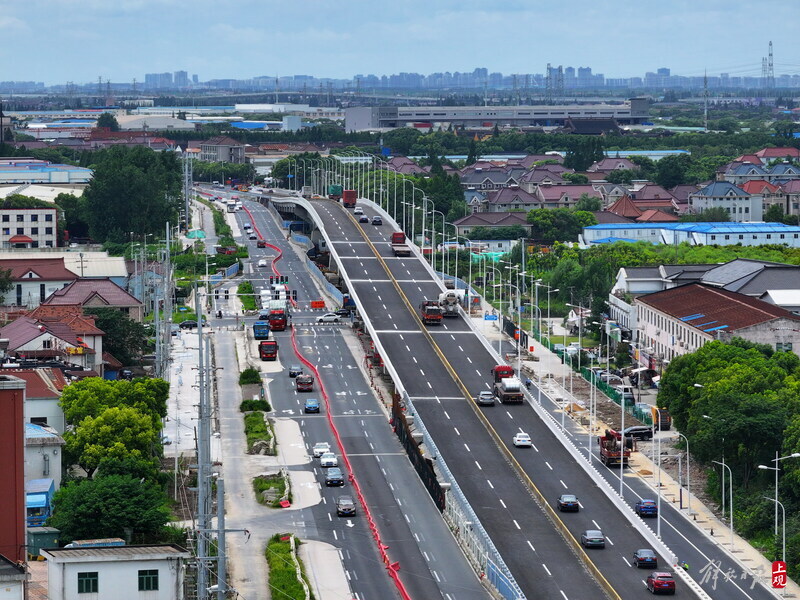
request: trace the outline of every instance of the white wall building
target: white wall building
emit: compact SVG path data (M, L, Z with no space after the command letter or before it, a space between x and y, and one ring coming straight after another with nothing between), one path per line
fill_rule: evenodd
M52 208L14 208L0 209L0 248L32 248L57 247L57 208Z
M42 549L41 554L47 559L49 600L82 600L106 598L117 600L172 600L183 598L183 591L186 561L190 558L190 553L177 545L144 545L134 546L64 548Z

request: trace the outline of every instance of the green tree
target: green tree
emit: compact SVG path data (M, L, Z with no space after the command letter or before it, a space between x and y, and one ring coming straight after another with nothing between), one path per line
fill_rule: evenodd
M88 236L88 224L84 215L81 200L72 194L60 193L54 199L55 204L60 208L63 214L63 220L64 228L69 232L70 238Z
M565 156L564 162L564 166L579 171L584 171L595 162L604 158L603 143L599 137L577 136L573 136L572 138L568 138L571 142Z
M392 149L393 153L401 155L408 155L413 145L418 141L422 134L416 128L408 127L402 127L390 131L383 134L384 143Z
M610 172L605 176L605 180L610 183L619 184L628 184L637 178L638 172L637 170L629 169L617 169Z
M532 225L532 237L541 243L550 244L556 241L576 241L585 226L596 224L596 219L591 213L583 211L573 211L563 208L555 209L534 209L528 213L527 221Z
M96 124L97 128L107 128L111 131L116 132L120 130L119 124L116 118L110 113L104 112L98 118Z
M566 173L566 172L562 174L562 178L569 182L573 184L586 184L590 181L586 175L579 173Z
M133 364L146 346L147 340L147 334L144 325L131 319L121 311L111 308L91 308L84 311L88 314L95 316L95 322L98 328L105 332L104 343L104 349L110 353L122 363L128 365Z
M161 447L158 442L160 425L154 425L152 416L130 407L112 407L103 411L96 417L89 416L80 421L74 430L65 432L65 453L69 460L78 465L86 472L88 478L91 478L104 458L111 457L121 460L131 457L141 460L157 455Z
M517 225L518 226L490 227L476 227L471 230L467 237L472 240L513 240L527 237L527 232L525 228Z
M771 204L768 208L764 213L763 220L766 222L771 222L782 223L784 219L784 215L783 208L778 204Z
M106 477L99 477L95 480L85 480L69 483L57 491L54 497L54 513L47 524L60 530L59 539L64 542L80 539L92 539L116 537L126 537L126 530L132 530L135 542L158 541L157 536L169 519L167 499L163 492L154 484L127 475L114 475Z
M656 164L655 182L663 187L668 189L687 182L687 173L691 164L691 158L685 154L680 154L676 155L670 155L660 159Z
M166 417L167 402L170 384L162 379L137 378L131 381L125 380L112 381L97 377L92 377L75 382L64 389L60 401L67 423L76 425L88 417L97 417L110 407L131 407L152 417L154 425L158 425L160 419Z
M681 216L681 220L687 222L726 222L730 221L730 214L722 207L713 207L696 214L686 214Z
M602 208L602 201L599 197L591 196L587 193L583 193L574 206L574 210L579 211L600 211Z
M130 233L162 235L166 222L177 223L178 211L181 206L181 169L175 154L166 152L157 153L147 148L114 146L110 149L98 152L92 181L82 196L83 213L86 217L91 236L98 241L124 241Z
M474 164L478 160L477 147L473 137L470 141L469 149L467 157L465 164L467 166Z

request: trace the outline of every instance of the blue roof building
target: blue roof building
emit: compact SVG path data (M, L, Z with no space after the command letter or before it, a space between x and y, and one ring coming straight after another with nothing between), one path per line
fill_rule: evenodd
M611 243L610 238L623 238L624 240L643 241L656 244L676 244L685 242L694 245L735 245L752 246L777 244L800 248L800 226L777 223L751 222L702 222L682 223L611 223L595 225L584 228L580 241L583 246L599 243Z

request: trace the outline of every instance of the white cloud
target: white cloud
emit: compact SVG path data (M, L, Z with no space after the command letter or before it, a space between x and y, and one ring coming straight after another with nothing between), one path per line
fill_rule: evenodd
M0 30L4 30L14 32L26 32L30 30L28 24L24 21L15 17L5 15L7 16L0 16Z

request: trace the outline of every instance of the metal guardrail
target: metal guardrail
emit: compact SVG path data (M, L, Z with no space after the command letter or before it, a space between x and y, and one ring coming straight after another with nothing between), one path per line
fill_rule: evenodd
M341 305L343 301L343 293L330 282L316 265L315 263L308 258L306 258L306 267L325 287L328 293Z

